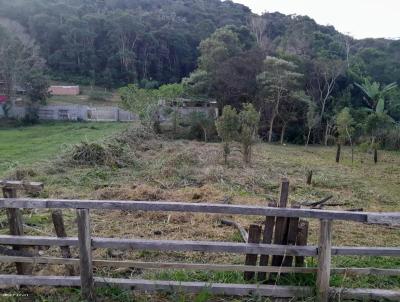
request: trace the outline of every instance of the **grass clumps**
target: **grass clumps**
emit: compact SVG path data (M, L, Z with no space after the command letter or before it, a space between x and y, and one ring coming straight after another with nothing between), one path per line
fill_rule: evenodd
M132 166L136 164L136 158L141 155L139 153L158 149L162 147L155 134L152 133L141 127L133 127L126 130L120 134L107 139L102 142L81 142L72 146L71 150L64 155L64 161L73 166L106 166L120 168Z
M82 143L75 145L72 150L71 155L71 161L76 164L81 165L103 165L109 162L110 158L110 155L107 149L103 146L101 144L95 143L82 142Z

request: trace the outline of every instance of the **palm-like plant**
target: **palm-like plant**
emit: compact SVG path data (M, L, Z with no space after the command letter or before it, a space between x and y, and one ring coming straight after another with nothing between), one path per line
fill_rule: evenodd
M397 83L393 83L383 86L377 82L372 82L365 78L364 84L360 84L356 83L355 85L361 89L365 95L364 99L368 105L371 110L375 111L375 113L385 113L385 97L389 92L397 87Z

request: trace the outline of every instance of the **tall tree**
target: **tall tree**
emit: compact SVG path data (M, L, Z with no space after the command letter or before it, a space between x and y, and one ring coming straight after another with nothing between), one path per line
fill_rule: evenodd
M332 97L338 78L343 74L344 68L344 62L339 59L329 59L323 58L317 60L311 64L311 69L308 78L307 88L307 92L312 98L318 107L320 111L319 115L319 119L320 127L325 121L325 127L329 128L331 125L329 119L326 118L326 111L328 106L335 99ZM326 133L329 131L323 131ZM327 139L324 140L327 142Z
M269 125L268 142L272 142L272 139L275 121L280 113L282 103L294 97L294 93L300 88L300 81L303 75L297 72L296 71L297 67L294 63L278 58L268 56L265 60L264 65L265 71L260 74L257 78L260 89L259 97L264 101L264 110L269 113Z

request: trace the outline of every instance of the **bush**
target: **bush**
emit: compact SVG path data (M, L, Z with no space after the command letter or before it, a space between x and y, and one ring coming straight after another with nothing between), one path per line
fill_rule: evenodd
M386 134L384 135L382 144L385 149L392 150L400 150L400 127L398 126L397 126L392 129L388 130Z
M96 102L105 101L110 101L110 100L112 97L111 93L104 91L92 90L89 94L89 100L92 101L98 101Z

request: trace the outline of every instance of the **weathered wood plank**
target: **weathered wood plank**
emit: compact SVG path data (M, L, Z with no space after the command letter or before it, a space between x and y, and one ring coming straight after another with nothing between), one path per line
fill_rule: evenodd
M278 217L276 218L274 238L273 243L280 245L286 245L288 226L288 217ZM281 208L285 208L287 207L289 192L289 179L283 179L281 184L280 193L280 198L278 206ZM277 255L272 256L272 266L281 266L283 260L283 256Z
M383 213L371 214L367 216L367 223L372 224L384 225L399 226L400 224L400 212L395 212L397 213Z
M176 291L192 293L198 293L206 289L212 294L218 295L241 296L255 295L284 298L303 297L308 297L313 294L313 289L308 287L283 286L239 284L224 284L216 283L212 284L205 282L187 282L165 281L134 279L117 279L96 277L95 282L96 286L116 286L128 289L150 292L165 291ZM79 277L66 277L44 276L18 276L0 275L0 283L9 286L21 285L36 286L79 286Z
M7 215L10 233L10 235L17 236L24 236L23 222L23 218L20 209L16 208L7 208ZM32 274L33 266L29 264L20 263L16 263L16 269L18 274L22 275L26 274L28 275ZM3 197L11 199L17 197L17 189L10 187L3 187L2 192L3 190ZM29 247L23 246L12 246L13 250L22 252L23 253L31 253Z
M262 206L240 205L215 204L160 201L121 201L77 200L33 199L10 199L0 198L0 208L37 208L74 209L78 208L91 209L99 209L137 211L163 211L203 213L260 216L268 216L291 217L340 220L344 220L361 222L365 222L369 219L371 220L374 215L384 215L380 213L352 212L342 211L329 211L310 209L272 208ZM393 216L392 222L400 222L400 215L387 213L388 218Z
M266 217L264 225L263 237L262 242L264 244L271 244L272 242L273 235L275 223L275 217ZM269 255L267 254L262 254L260 257L260 261L259 265L262 266L268 266L269 262ZM258 281L266 281L267 279L267 274L263 272L259 272L257 277ZM276 207L275 203L269 203L268 206L270 207Z
M332 221L326 220L320 220L320 231L318 251L318 267L316 287L317 293L317 302L329 302L329 285L330 281L331 253L332 229Z
M251 243L256 243L257 245L260 241L261 233L261 227L258 225L251 224L253 225L250 225L249 232L248 243L253 244ZM257 264L258 254L248 254L246 255L245 264L247 266L256 266ZM251 271L245 271L244 274L244 280L248 281L253 279L255 275L255 271L253 270Z
M90 301L95 301L94 277L93 273L92 252L90 222L89 209L77 209L78 236L79 242L80 266L80 272L81 290L83 299Z
M304 220L300 220L299 224L298 237L297 235L296 245L299 246L306 246L308 241L308 236L309 222ZM303 267L305 262L305 258L302 256L297 256L299 257L295 257L295 265L298 267Z
M166 291L175 290L179 290L192 293L200 292L207 288L212 294L221 295L239 296L258 295L269 297L288 298L296 297L300 298L305 297L309 298L313 296L313 288L307 287L280 286L270 285L261 285L223 284L211 284L203 282L187 282L140 280L142 279L117 279L96 277L95 282L96 286L118 286L131 289L152 292L166 290ZM79 277L43 276L0 275L0 283L5 286L27 285L28 286L51 286L78 287L80 283ZM385 299L389 301L399 301L400 297L400 291L372 289L352 289L330 288L330 295L335 296L340 294L343 299L378 300Z
M259 244L234 243L226 242L198 241L153 240L135 239L126 239L108 238L92 237L92 245L94 248L137 249L141 250L146 249L166 251L174 250L179 251L219 252L223 252L241 254L255 253L259 254L263 253L283 255L285 254L295 256L317 256L317 246L287 246L281 245ZM78 246L78 239L74 237L61 238L41 236L20 236L0 235L0 244L5 245L31 245L54 246ZM390 247L332 247L332 256L345 255L349 256L353 255L368 256L387 256L400 257L400 248Z
M52 213L52 219L54 227L57 237L63 238L68 237L65 228L63 216L61 210L53 210ZM60 249L61 249L62 257L65 258L71 258L71 251L69 246L61 246ZM74 267L70 266L66 266L66 269L69 275L71 276L75 275Z
M332 255L335 256L340 256L338 255L345 256L357 255L360 256L388 256L399 257L400 255L400 248L392 247L333 247L332 250Z
M396 302L400 301L400 291L389 290L373 289L352 289L330 288L330 294L332 297L336 297L340 296L341 300L348 300L353 299L351 300L370 301L396 301Z
M288 224L287 241L286 241L288 245L292 245L294 246L296 244L298 231L299 220L298 216L294 218L290 218ZM292 266L293 261L293 257L288 255L286 257L285 255L282 264L282 266ZM292 208L300 208L300 205L296 204L292 205Z
M148 262L128 261L106 260L93 260L93 265L97 267L126 267L144 269L174 269L210 271L235 271L242 272L252 270L257 272L278 273L301 273L305 274L318 272L316 267L284 267L233 265L229 264L174 263L168 262ZM15 256L0 256L0 263L12 263L17 262L39 264L64 265L70 265L79 266L79 259L69 259L54 257ZM400 276L400 269L361 268L331 268L331 274L361 275L397 276Z
M0 180L0 187L7 188L15 189L24 190L31 192L38 192L42 191L44 187L43 183L37 182L18 181L12 180Z

